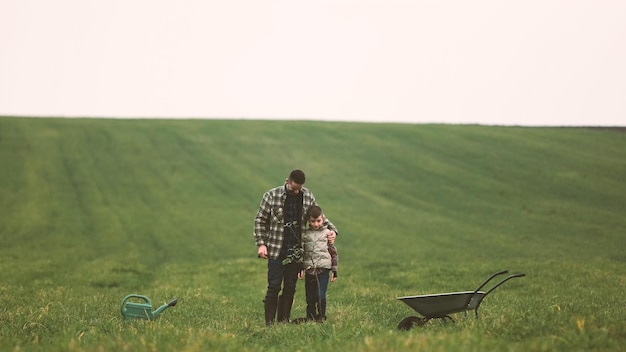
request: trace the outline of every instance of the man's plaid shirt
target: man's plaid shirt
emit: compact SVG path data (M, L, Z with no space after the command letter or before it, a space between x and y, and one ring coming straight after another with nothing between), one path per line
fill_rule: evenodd
M254 238L257 246L266 245L268 250L268 257L275 260L280 259L279 257L284 237L284 205L287 194L286 186L282 185L268 191L264 194L254 221ZM301 188L303 203L303 207L302 211L303 217L298 223L304 233L306 220L305 218L308 208L313 205L317 205L314 195L305 187ZM329 229L338 233L337 229L331 222L326 219L325 223Z

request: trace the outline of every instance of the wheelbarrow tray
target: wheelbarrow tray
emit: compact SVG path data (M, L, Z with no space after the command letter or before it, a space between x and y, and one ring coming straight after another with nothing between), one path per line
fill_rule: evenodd
M430 318L441 318L451 314L476 309L487 293L483 291L465 291L459 292L422 295L398 297L397 298L425 317Z

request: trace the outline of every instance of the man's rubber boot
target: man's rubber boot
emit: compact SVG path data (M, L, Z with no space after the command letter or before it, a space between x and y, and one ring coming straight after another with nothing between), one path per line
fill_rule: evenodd
M274 324L276 317L278 302L278 297L266 297L264 301L265 309L265 320L266 326L270 326Z
M294 296L287 297L289 296L280 295L278 301L278 306L277 321L286 323L290 322L290 314L293 302Z

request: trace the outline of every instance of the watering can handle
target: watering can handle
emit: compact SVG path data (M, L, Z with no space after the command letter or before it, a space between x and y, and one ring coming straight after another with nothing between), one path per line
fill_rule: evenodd
M145 302L146 303L151 306L151 302L149 298L147 296L136 294L130 294L126 296L125 296L122 301L121 304L121 310L123 315L125 311L126 300L127 301L132 298L136 298L143 299Z

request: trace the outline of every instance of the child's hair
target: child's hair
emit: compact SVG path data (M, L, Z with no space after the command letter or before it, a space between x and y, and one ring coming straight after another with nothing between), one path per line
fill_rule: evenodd
M322 209L319 206L313 205L309 207L307 211L307 220L311 218L317 218L323 214L323 213Z

